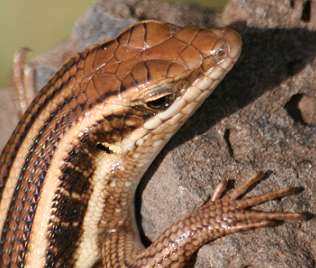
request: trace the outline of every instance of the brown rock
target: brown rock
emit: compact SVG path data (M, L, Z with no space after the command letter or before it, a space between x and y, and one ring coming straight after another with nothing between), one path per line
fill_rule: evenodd
M306 124L314 126L316 125L316 98L314 97L304 95L301 99L298 104L298 108L301 114L303 120Z
M12 89L1 89L0 92L0 124L1 128L0 143L0 148L3 148L2 147L8 139L17 123L18 119L17 113L16 112L16 108L13 100L13 96L10 91Z

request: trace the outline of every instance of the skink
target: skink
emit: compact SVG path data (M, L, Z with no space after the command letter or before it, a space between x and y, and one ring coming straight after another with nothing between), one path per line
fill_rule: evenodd
M261 174L252 178L227 194L225 181L217 187L213 196L208 202L171 226L147 248L143 247L135 222L134 207L134 195L138 182L157 154L170 138L211 93L238 59L241 48L241 40L237 33L227 28L219 29L200 29L192 27L181 27L156 21L144 21L130 27L114 39L79 53L65 64L39 93L25 112L3 151L0 160L0 180L4 182L1 192L0 215L0 267L112 267L183 267L193 253L206 243L229 233L265 226L276 220L302 219L304 214L284 212L256 212L248 209L254 205L295 192L296 188L289 188L253 197L240 198L247 189L261 178Z

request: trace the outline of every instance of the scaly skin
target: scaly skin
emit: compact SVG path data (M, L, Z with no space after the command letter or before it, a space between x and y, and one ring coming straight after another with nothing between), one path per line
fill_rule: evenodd
M241 40L237 33L229 29L200 29L189 27L182 28L170 24L154 21L145 21L132 26L114 39L81 52L65 64L40 92L25 112L1 155L0 162L0 179L5 183L1 193L0 214L0 267L7 267L151 267L182 267L194 252L205 243L230 233L268 225L271 221L280 220L302 219L302 214L292 213L265 213L253 212L247 209L256 204L292 193L296 189L287 189L247 199L238 199L243 192L261 176L256 177L222 198L226 183L220 184L210 201L170 227L145 250L141 244L134 217L134 195L138 182L155 157L170 138L213 91L237 60L241 49ZM15 73L19 88L20 111L24 111L32 93L22 91L26 73L20 70L25 55L23 51L17 57L17 69Z

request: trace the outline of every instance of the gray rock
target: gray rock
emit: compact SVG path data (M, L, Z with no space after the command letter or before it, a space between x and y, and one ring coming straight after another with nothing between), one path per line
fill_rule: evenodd
M14 101L14 94L10 94L12 89L5 88L7 89L0 89L0 124L1 128L0 143L0 148L2 148L8 139L12 132L18 121L18 116L16 112L16 107ZM0 181L0 185L2 185L1 183Z

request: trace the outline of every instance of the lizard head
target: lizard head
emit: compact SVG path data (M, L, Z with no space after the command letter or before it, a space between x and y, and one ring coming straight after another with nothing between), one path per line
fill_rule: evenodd
M203 102L213 91L229 70L233 67L239 56L241 49L241 40L239 34L229 28L215 29L202 29L191 27L180 27L170 24L153 21L146 21L135 25L119 36L117 40L125 49L125 53L134 54L120 66L118 74L122 77L120 97L119 101L131 109L140 113L142 117L142 121L138 128L125 139L123 143L130 149L141 144L145 147L146 141L158 147L162 147L169 138Z
M93 93L101 91L100 103L104 105L103 111L108 113L106 124L110 123L111 134L107 135L112 139L106 141L106 145L119 152L137 157L141 155L146 161L138 161L149 163L148 159L152 159L155 155L176 131L213 91L229 70L233 67L239 56L241 48L241 40L239 34L228 28L201 29L193 27L179 27L171 24L155 21L145 21L136 24L124 31L116 38L106 43L91 54L89 59L94 57L93 65L86 60L86 68L93 67ZM109 131L107 126L104 131ZM117 135L112 134L115 130ZM103 113L102 118L106 118Z

